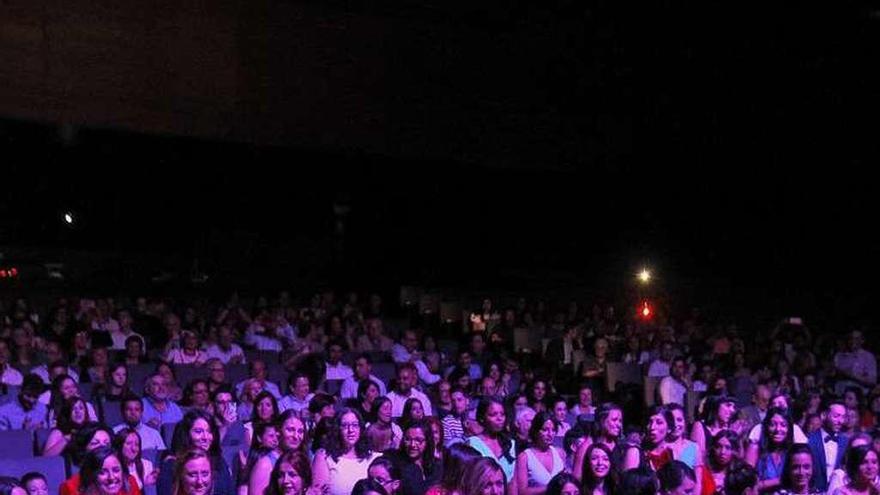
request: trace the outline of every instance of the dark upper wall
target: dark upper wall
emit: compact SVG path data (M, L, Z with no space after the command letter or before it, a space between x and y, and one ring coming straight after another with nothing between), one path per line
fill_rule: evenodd
M561 5L562 12L525 11L510 5L474 9L446 4L444 8L402 3L381 8L372 4L227 0L155 0L147 3L129 0L4 0L0 5L0 116L267 144L280 144L338 150L356 150L409 158L445 159L508 166L568 167L585 162L614 160L629 150L631 113L627 108L627 64L610 17L584 7Z

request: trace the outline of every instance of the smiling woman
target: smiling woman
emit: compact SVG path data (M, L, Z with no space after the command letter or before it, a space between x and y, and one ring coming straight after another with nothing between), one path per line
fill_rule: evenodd
M80 472L80 483L79 492L100 495L140 495L140 490L135 479L129 475L125 466L112 448L103 447L87 453L83 461Z

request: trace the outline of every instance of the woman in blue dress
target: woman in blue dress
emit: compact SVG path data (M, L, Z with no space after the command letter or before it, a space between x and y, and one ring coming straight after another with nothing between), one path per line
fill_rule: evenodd
M484 431L478 435L468 437L466 443L478 451L482 456L494 459L501 467L507 480L514 480L515 457L515 443L505 429L506 417L504 405L499 399L492 397L485 397L480 400L477 409L477 419Z
M758 489L763 493L771 493L780 488L783 471L785 466L787 453L793 442L793 428L791 420L786 410L779 408L769 408L762 425L762 433L758 443L751 443L748 447L749 452L748 459L755 459L755 453L757 449L757 460L755 466L759 477Z

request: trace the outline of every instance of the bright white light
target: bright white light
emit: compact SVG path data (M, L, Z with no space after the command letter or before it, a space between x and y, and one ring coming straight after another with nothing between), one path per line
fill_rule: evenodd
M642 269L638 274L638 278L640 282L646 284L650 282L652 277L652 276L651 272L647 269Z
M74 218L72 213L68 212L66 212L63 217L65 223L69 224L67 225L72 225L74 221Z

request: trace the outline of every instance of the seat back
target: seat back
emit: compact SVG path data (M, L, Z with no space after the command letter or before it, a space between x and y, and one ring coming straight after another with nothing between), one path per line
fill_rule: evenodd
M43 474L46 478L50 493L57 493L60 486L66 479L65 470L65 462L62 456L52 456L48 457L19 458L5 459L0 462L0 472L2 475L15 477L20 479L24 474L31 472L38 472Z
M8 430L4 431L0 431L0 459L4 459L0 463L1 467L6 461L6 459L22 459L34 457L34 432L27 430Z

